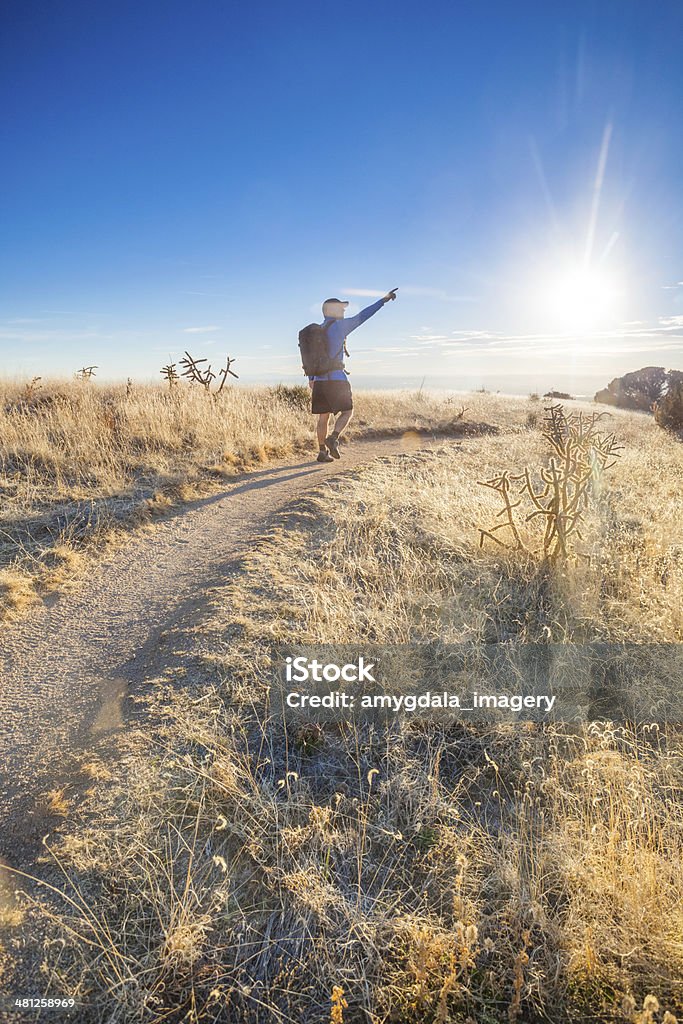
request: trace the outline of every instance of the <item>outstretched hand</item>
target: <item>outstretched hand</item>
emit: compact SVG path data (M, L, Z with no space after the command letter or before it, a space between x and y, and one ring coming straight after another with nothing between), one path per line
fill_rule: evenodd
M389 301L395 300L397 296L396 295L398 288L394 288L384 296L383 300L385 303Z

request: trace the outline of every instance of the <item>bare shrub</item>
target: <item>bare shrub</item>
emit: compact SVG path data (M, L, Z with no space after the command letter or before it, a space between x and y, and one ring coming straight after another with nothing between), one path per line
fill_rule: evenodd
M42 376L35 376L28 382L27 382L22 390L20 397L21 400L27 403L31 403L36 396L38 392L42 387Z
M95 371L98 368L97 365L88 365L90 366L85 366L75 372L75 379L82 381L88 381L96 376Z

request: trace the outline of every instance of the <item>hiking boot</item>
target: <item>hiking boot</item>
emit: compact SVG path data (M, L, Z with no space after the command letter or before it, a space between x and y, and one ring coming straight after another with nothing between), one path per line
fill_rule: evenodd
M330 463L334 461L332 457L325 449L321 449L317 457L317 462L322 463Z
M339 439L335 432L326 438L325 444L333 459L340 459L341 455L339 447Z

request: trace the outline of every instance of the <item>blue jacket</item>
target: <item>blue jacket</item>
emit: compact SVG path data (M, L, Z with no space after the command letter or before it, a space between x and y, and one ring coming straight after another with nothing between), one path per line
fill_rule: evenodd
M327 317L321 326L327 328L328 350L331 359L344 359L344 345L346 337L353 331L378 311L384 304L384 299L381 299L362 310L353 317L337 319ZM346 380L346 369L331 370L327 374L309 377L309 381Z

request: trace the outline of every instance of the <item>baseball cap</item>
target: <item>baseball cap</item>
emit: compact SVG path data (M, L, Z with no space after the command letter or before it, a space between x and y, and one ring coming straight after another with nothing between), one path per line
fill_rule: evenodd
M344 314L344 309L350 304L346 301L344 301L337 298L330 298L325 300L322 306L322 311L324 316L331 316L342 317Z

